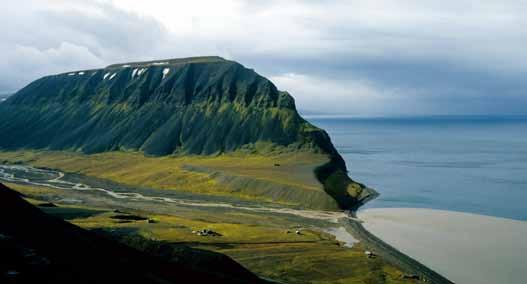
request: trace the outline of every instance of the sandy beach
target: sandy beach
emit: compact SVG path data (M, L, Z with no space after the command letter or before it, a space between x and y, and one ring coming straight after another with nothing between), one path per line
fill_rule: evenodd
M469 284L513 284L524 283L527 270L527 222L472 214L438 210L406 208L384 208L380 209L367 209L358 212L358 217L364 221L364 227L379 238L432 269L443 275L456 283Z

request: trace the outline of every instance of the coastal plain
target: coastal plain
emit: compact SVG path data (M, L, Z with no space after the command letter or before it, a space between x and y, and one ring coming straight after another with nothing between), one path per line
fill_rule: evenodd
M409 283L403 276L404 272L380 258L366 258L362 243L355 243L351 246L336 239L330 232L339 229L341 225L331 218L313 218L277 212L260 212L228 207L176 205L149 201L129 199L116 199L96 192L80 191L14 183L5 183L10 187L25 195L26 199L47 213L65 220L82 228L115 236L124 240L127 244L136 236L149 240L191 247L225 254L262 278L287 283ZM197 232L201 230L210 230L218 234L217 236L200 236ZM159 194L164 190L152 192ZM410 284L418 282L411 279ZM84 182L90 181L88 176ZM335 211L335 216L341 216Z
M88 155L76 152L60 151L43 151L24 150L20 151L0 151L0 162L32 165L36 167L52 168L69 173L81 174L130 186L151 188L211 196L240 199L248 201L278 204L282 206L322 209L338 210L338 203L326 193L322 185L317 179L314 172L316 168L329 161L326 155L303 152L268 155L247 154L238 152L215 156L201 156L197 155L150 157L138 152L108 152ZM348 193L360 197L362 189L352 183L348 188Z

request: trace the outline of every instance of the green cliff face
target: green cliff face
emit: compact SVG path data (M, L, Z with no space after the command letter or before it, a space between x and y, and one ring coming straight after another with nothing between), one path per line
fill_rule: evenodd
M283 152L308 151L327 154L331 161L317 170L316 174L328 193L339 201L340 207L347 208L357 205L360 198L349 194L349 185L353 183L347 178L345 163L332 145L326 132L313 126L302 118L296 110L293 98L285 92L281 92L267 79L235 62L216 57L198 57L181 59L111 65L103 69L79 71L44 77L33 82L0 104L0 148L11 150L25 148L34 149L71 150L92 153L121 150L137 150L149 155L190 154L205 155L226 153L238 150L263 152L279 149ZM258 147L258 145L271 145L274 147ZM359 186L361 194L363 186Z
M233 151L260 141L271 142L278 145L300 147L312 147L315 138L324 134L303 120L296 112L293 99L286 93L278 91L270 81L237 63L212 57L122 65L113 65L101 70L89 70L44 77L32 83L1 105L0 130L9 136L0 145L5 148L21 148L19 147L81 150L88 153L125 149L141 150L150 155L165 155L174 153L193 154L210 154Z

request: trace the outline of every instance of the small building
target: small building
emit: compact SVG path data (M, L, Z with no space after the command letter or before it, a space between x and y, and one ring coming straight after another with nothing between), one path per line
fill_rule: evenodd
M366 249L365 254L368 258L375 258L376 256L376 254L368 250L367 251Z
M222 235L216 232L209 229L201 229L203 230L193 231L192 232L199 236L211 236L215 237L218 236L222 236Z
M420 276L415 274L405 274L403 277L403 279L418 280L420 280Z

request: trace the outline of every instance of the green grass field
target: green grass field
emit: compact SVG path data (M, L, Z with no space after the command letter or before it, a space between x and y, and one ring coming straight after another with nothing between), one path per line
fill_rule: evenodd
M326 156L304 152L293 154L271 155L250 155L238 153L216 156L175 156L149 157L137 152L115 152L87 155L74 152L28 151L17 151L13 152L0 152L0 163L20 163L56 169L70 173L76 173L108 180L126 185L160 189L174 190L211 195L220 195L255 201L276 203L284 205L315 209L334 210L338 209L337 203L325 191L314 175L314 168L329 161Z
M279 214L238 211L234 210L224 214L218 214L205 208L188 209L172 214L159 214L146 210L124 209L126 214L140 216L155 221L151 223L142 220L123 223L111 217L121 214L114 212L114 208L106 207L103 203L99 206L57 204L58 207L41 208L46 212L61 218L86 229L99 229L137 234L148 239L186 244L193 247L215 251L228 255L247 268L260 276L289 283L361 283L365 284L390 283L414 283L402 279L402 272L380 258L370 259L366 257L360 243L355 244L352 248L345 247L331 235L324 232L324 227L335 226L327 223L322 224L301 218L287 218ZM65 194L62 190L14 184L7 185L30 197L29 201L37 205L51 195ZM211 229L222 236L199 236L191 231ZM297 229L301 230L300 236L292 232Z

